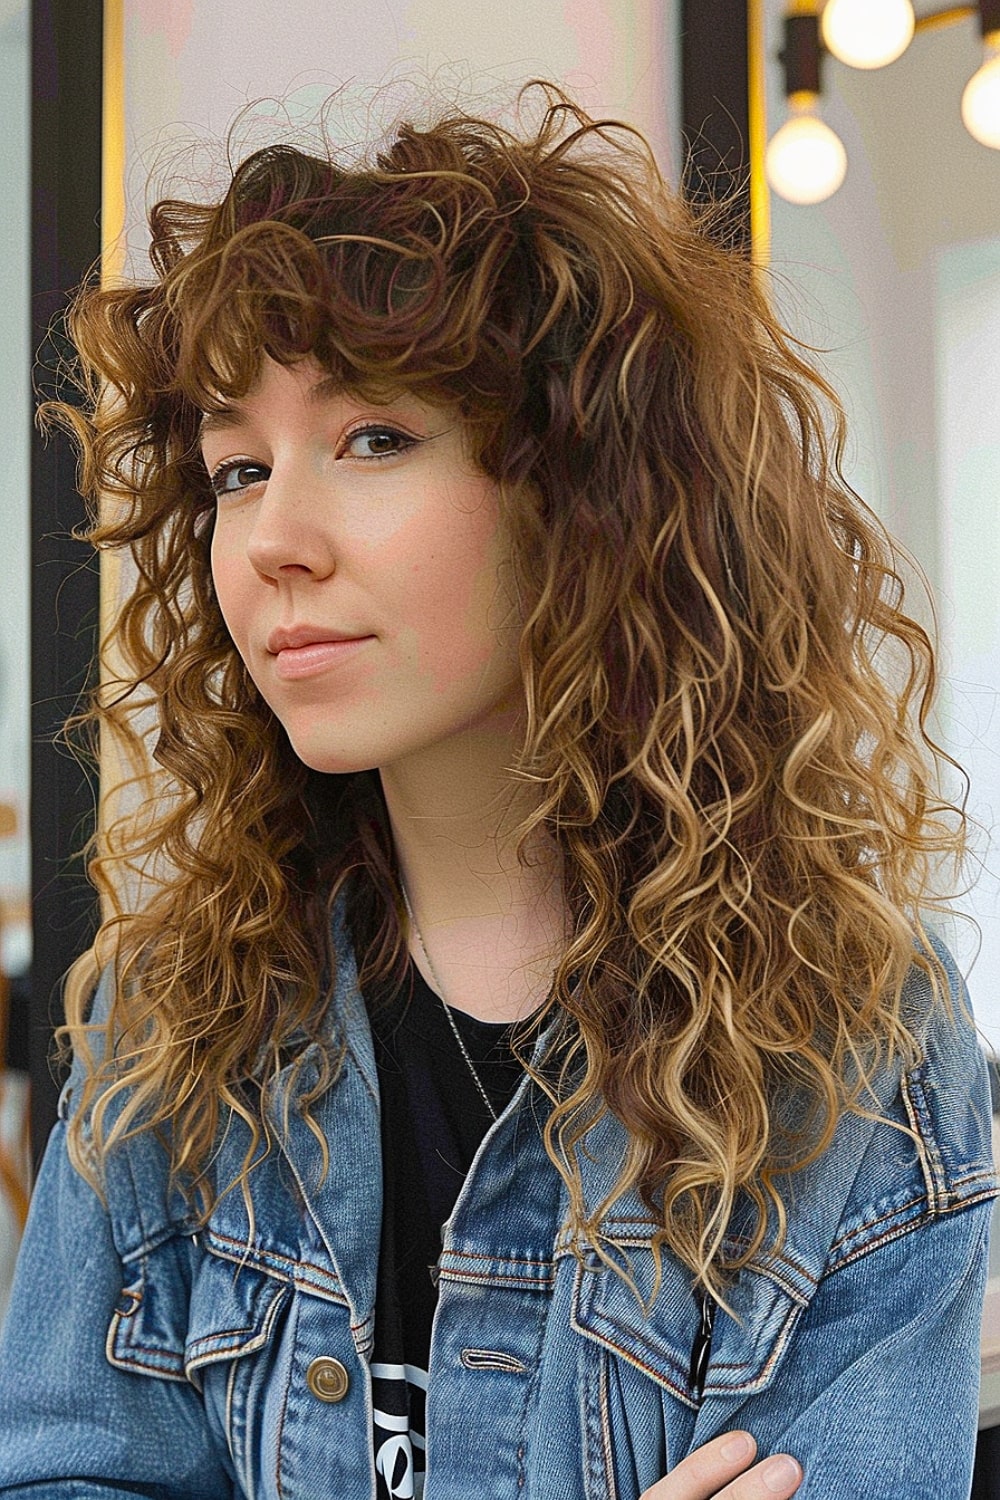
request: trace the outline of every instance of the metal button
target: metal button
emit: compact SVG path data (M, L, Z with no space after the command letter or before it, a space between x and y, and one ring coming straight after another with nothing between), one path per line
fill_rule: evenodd
M325 1356L314 1359L309 1366L306 1373L306 1381L311 1392L320 1400L330 1403L337 1403L346 1396L349 1386L349 1377L345 1366L337 1359Z

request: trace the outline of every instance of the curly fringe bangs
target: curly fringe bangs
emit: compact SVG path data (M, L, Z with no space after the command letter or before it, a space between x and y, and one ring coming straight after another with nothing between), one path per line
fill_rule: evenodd
M574 933L554 980L570 1062L551 1094L546 1145L569 1187L576 1230L599 1244L601 1216L618 1192L637 1187L660 1225L659 1238L710 1291L763 1250L769 1222L785 1224L778 1176L824 1151L842 1110L860 1108L877 1064L915 1047L900 1006L903 976L916 958L948 1001L922 926L942 856L961 857L965 819L936 791L942 755L925 730L935 683L932 643L905 610L894 546L840 474L845 427L836 397L776 322L751 264L719 243L661 178L642 136L616 121L594 122L552 84L538 84L546 107L530 135L458 113L421 130L405 124L372 163L349 168L279 145L248 157L218 204L160 201L151 213L153 284L82 292L71 316L87 406L47 409L78 437L95 546L131 549L138 579L118 618L112 678L88 716L136 753L155 722L153 796L105 827L90 868L115 910L69 988L69 1039L88 1058L87 1001L96 963L113 954L118 978L102 1064L92 1057L85 1112L99 1152L137 1128L169 1127L174 1172L211 1203L207 1170L223 1109L237 1109L253 1132L243 1175L271 1144L256 1093L310 1040L323 1043L315 1099L339 1066L324 1007L336 958L328 942L328 907L347 880L362 979L404 975L407 933L390 830L376 774L321 777L301 766L237 658L213 596L208 553L213 497L197 448L200 419L250 391L265 356L285 365L312 355L339 388L368 394L410 390L461 412L478 465L498 482L510 525L516 584L529 609L520 645L528 729L510 774L536 786L539 807L520 827L519 857L542 825L561 846ZM627 1126L632 1150L606 1203L584 1204L578 1162L584 1134L606 1108ZM816 1127L794 1142L779 1134L775 1098L790 1083L806 1086ZM757 1224L735 1258L723 1256L727 1225L741 1194ZM82 1170L89 1155L78 1123L71 1140ZM120 898L127 880L143 881L143 901Z

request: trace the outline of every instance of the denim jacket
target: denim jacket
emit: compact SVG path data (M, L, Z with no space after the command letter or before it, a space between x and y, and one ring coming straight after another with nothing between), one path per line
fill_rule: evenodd
M481 1145L444 1232L428 1387L426 1500L634 1500L694 1448L734 1426L754 1433L760 1455L789 1450L805 1468L797 1500L968 1500L977 1420L980 1329L994 1179L986 1065L972 1025L962 1017L963 982L945 949L958 1025L929 1003L925 976L914 968L904 998L924 1055L913 1071L883 1069L872 1109L913 1129L917 1141L884 1123L844 1114L830 1150L783 1183L789 1226L780 1255L758 1255L728 1293L734 1317L717 1308L706 1367L696 1369L702 1310L688 1271L667 1252L656 1288L651 1217L636 1195L621 1196L607 1213L602 1232L643 1298L587 1244L575 1250L566 1231L567 1194L541 1143L541 1097L527 1079ZM222 1196L202 1229L180 1196L167 1190L163 1147L147 1132L110 1154L105 1170L107 1209L69 1163L63 1138L77 1080L71 1075L37 1183L0 1349L0 1494L57 1500L143 1496L169 1500L368 1500L374 1495L370 1370L381 1201L378 1093L372 1045L342 910L333 915L341 964L330 1011L349 1049L336 1083L312 1108L331 1155L322 1187L320 1146L282 1077L266 1103L281 1145L251 1173L252 1224L238 1188ZM617 1176L626 1136L607 1116L592 1128L581 1156L587 1200L596 1205ZM221 1188L232 1180L246 1150L245 1126L233 1118L219 1145L214 1172Z

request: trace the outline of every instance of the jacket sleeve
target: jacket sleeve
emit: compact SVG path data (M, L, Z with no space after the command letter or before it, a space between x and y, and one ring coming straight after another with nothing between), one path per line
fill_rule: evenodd
M795 1500L969 1500L978 1418L980 1328L988 1258L988 1240L993 1201L986 1199L901 1235L823 1279L801 1321L773 1384L725 1413L713 1413L718 1429L740 1427L754 1433L760 1457L786 1451L798 1459L805 1473ZM695 1447L713 1434L696 1430Z
M50 1500L111 1500L142 1495L160 1500L225 1500L237 1493L227 1456L213 1440L200 1394L187 1381L139 1375L114 1367L104 1354L108 1328L125 1280L107 1214L98 1196L73 1168L65 1147L65 1125L61 1119L53 1130L34 1191L0 1343L0 1495Z

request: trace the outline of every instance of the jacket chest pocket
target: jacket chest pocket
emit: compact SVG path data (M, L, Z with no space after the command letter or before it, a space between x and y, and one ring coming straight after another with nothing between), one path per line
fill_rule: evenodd
M200 1393L211 1434L234 1481L234 1494L249 1500L314 1500L318 1494L334 1493L346 1500L368 1495L369 1464L362 1461L369 1421L364 1367L365 1329L352 1329L348 1306L328 1281L317 1287L307 1265L292 1266L283 1256L280 1275L243 1255L216 1252L207 1234L197 1245L180 1235L130 1264L135 1277L124 1290L108 1331L107 1354L112 1363L137 1374L190 1382Z
M575 1269L570 1324L580 1337L578 1353L578 1385L584 1441L584 1483L586 1500L635 1500L667 1472L669 1449L693 1428L698 1402L689 1380L691 1347L699 1323L697 1305L685 1287L682 1296L673 1298L672 1317L658 1304L666 1300L666 1289L647 1314L639 1298L622 1276L589 1253ZM643 1287L649 1251L633 1247L624 1258L626 1271L636 1283L640 1296L647 1302L652 1288Z
M209 1420L224 1439L242 1490L252 1500L263 1499L273 1493L257 1466L261 1449L271 1450L270 1473L280 1473L280 1455L272 1421L267 1410L280 1369L283 1331L295 1297L291 1285L249 1265L237 1265L206 1253L193 1282L184 1350L185 1375L202 1393Z
M717 1407L722 1413L771 1383L805 1304L764 1274L743 1274L729 1295L737 1321L716 1307L707 1351L700 1302L691 1289L689 1273L664 1252L662 1282L657 1290L654 1260L647 1244L621 1248L620 1262L633 1283L590 1253L575 1273L571 1319L574 1330L593 1347L581 1359L581 1400L586 1408L588 1500L635 1500L688 1453L704 1396L722 1396Z
M174 1237L127 1267L135 1274L121 1294L108 1331L107 1356L112 1364L136 1374L189 1382L201 1393L207 1419L220 1450L226 1454L240 1493L250 1497L268 1494L255 1475L252 1454L259 1449L264 1400L271 1384L281 1328L294 1294L291 1285L251 1264L238 1265L196 1247L184 1237Z

